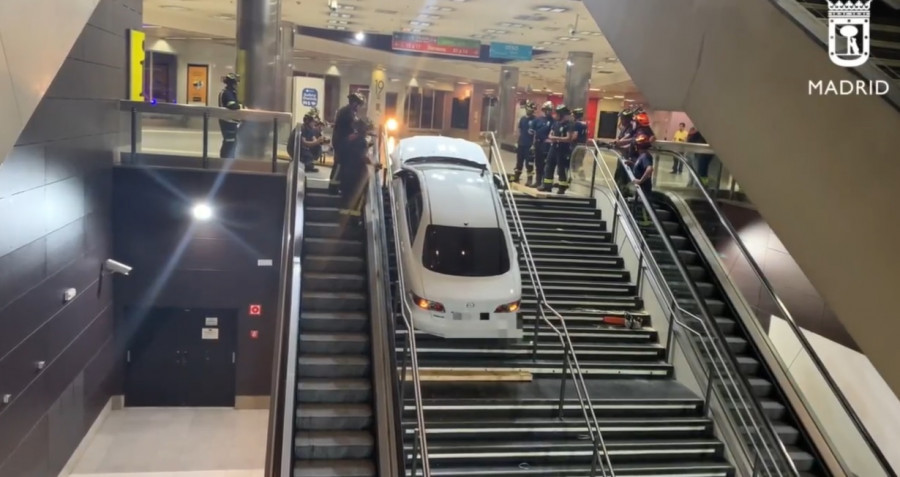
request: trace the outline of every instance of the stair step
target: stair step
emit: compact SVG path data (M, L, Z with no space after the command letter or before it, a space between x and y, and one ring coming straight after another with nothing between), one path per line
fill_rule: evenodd
M294 454L297 459L326 459L330 460L345 459L367 459L373 457L374 439L368 431L301 431L296 433L294 440Z
M323 460L299 460L294 463L293 477L376 477L377 472L373 463L369 460L355 460L348 459L335 461Z
M370 406L362 404L345 404L339 403L329 404L301 404L297 406L295 422L298 430L363 430L371 428L373 421L373 414Z
M306 192L304 199L304 204L308 207L339 207L341 198L336 194L331 194L324 192Z
M367 284L367 277L361 273L342 273L308 272L303 275L302 285L304 291L324 291L347 292L364 292Z
M369 328L369 318L367 314L363 312L323 312L303 311L299 321L301 330L305 332L366 332Z
M471 467L457 466L450 466L431 468L432 477L544 477L548 476L559 477L586 477L585 465L524 465L512 463L505 465L493 465L479 466L475 473ZM614 466L615 476L620 477L666 477L670 476L695 477L733 477L734 469L726 463L706 462L702 460L684 460L686 461L635 464L631 463L618 463ZM603 476L602 471L598 468L596 475ZM417 472L416 476L422 476L421 472Z
M362 257L342 256L318 255L307 255L303 260L304 272L322 272L342 274L362 274L366 272L366 262Z
M369 379L303 379L298 382L297 389L297 402L310 403L368 403L372 397L372 388Z
M364 256L364 246L362 240L351 240L327 238L315 238L305 237L303 244L303 251L308 255L354 256L359 257Z
M350 355L301 355L298 359L298 365L297 372L298 376L304 377L321 378L325 377L344 378L357 378L368 377L370 370L370 359L366 357Z
M363 293L342 292L338 293L332 292L305 292L302 297L302 308L303 312L310 311L315 311L319 312L324 311L361 312L367 310L367 295Z
M364 333L319 333L310 332L306 333L301 333L299 337L300 342L299 349L300 353L307 354L338 354L342 355L351 354L364 354L368 352L370 344L369 336Z

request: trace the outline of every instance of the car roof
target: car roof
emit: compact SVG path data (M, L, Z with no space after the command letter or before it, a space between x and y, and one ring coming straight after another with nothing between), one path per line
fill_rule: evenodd
M488 160L481 145L462 139L439 136L417 136L403 139L398 144L395 157L401 164L411 159L429 157L456 158L474 162L480 165L488 166Z
M495 208L496 191L493 185L492 175L480 171L464 169L429 169L421 170L420 175L423 179L430 207L431 223L435 225L462 227L489 228L499 227L498 214Z

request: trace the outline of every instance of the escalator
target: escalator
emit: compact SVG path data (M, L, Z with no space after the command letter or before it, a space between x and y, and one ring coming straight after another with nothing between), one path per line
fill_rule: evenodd
M658 194L653 198L657 214L669 238L677 250L679 257L688 270L695 285L702 295L710 312L715 315L715 322L725 339L752 391L788 452L797 470L805 475L828 475L814 449L768 368L718 281L712 272L681 217L665 195ZM687 287L675 267L672 259L655 229L647 227L642 229L655 259L677 298L685 300L683 304L688 310L695 311Z
M661 111L685 111L701 132L836 315L894 392L900 394L900 367L896 366L896 337L899 325L882 312L893 307L900 275L896 262L900 228L885 225L884 217L892 215L891 205L900 202L900 188L873 186L871 175L859 173L859 164L850 157L896 157L896 131L900 129L900 86L896 79L900 12L883 0L872 0L872 56L866 65L846 69L831 63L827 46L828 35L822 0L696 0L692 2L584 0L584 4L650 108ZM890 83L891 95L825 95L810 89L810 82L866 82L880 78ZM900 173L896 162L875 173L892 183ZM858 119L865 122L865 128L841 127ZM661 45L678 45L665 50Z
M296 408L294 447L295 467L293 477L322 477L329 476L372 477L377 476L373 460L375 456L372 368L370 350L368 289L364 229L351 225L338 214L338 196L328 194L326 189L312 190L305 197L305 235L303 243L302 301L299 325Z

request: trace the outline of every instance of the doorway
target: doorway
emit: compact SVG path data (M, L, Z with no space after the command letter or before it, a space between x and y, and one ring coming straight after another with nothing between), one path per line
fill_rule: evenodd
M175 407L179 406L198 407L233 407L235 402L235 374L237 323L237 310L165 308L154 308L141 317L143 322L137 326L127 353L125 385L125 406L136 406Z
M187 91L186 96L188 104L197 104L208 105L208 92L209 88L208 81L208 65L189 64L187 68Z

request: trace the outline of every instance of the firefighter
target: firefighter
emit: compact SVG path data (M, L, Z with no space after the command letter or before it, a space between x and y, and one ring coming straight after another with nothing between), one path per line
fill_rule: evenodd
M341 186L340 175L341 161L348 145L350 140L350 136L354 134L354 124L358 118L358 108L365 103L365 98L360 94L355 92L348 95L348 104L339 109L335 117L335 122L333 127L332 142L334 153L334 164L331 171L330 180L329 191L333 193L339 192Z
M572 170L577 170L580 179L586 178L586 170L590 165L583 160L587 156L587 151L585 147L577 147L580 146L586 146L588 138L588 123L583 119L584 115L584 108L576 108L572 110L573 119L572 127L576 134L571 160Z
M527 182L533 181L533 170L534 166L533 161L534 131L532 122L535 118L536 105L530 101L526 101L525 106L525 115L520 118L518 125L518 134L516 164L513 181L518 183L521 177L522 170L524 165L527 172Z
M569 187L568 176L572 150L577 134L571 120L570 110L564 105L559 105L556 109L557 120L554 125L548 139L552 146L545 169L543 185L539 190L543 192L551 192L554 186L558 187L557 194L564 194ZM559 181L554 183L554 170Z
M348 136L346 142L342 147L341 168L339 172L341 198L340 215L359 218L362 214L363 200L365 196L365 189L369 178L368 135L372 129L371 125L363 119L358 118L353 122L351 132Z
M319 172L315 165L315 151L317 147L320 148L323 141L321 137L316 135L314 111L309 111L304 116L301 124L293 130L287 144L288 152L292 159L298 159L295 155L299 151L299 160L303 162L306 172ZM300 142L297 143L298 138Z
M553 116L553 103L547 100L542 106L543 115L532 120L534 142L533 143L534 165L536 172L536 179L532 182L528 182L525 186L535 188L542 187L546 165L546 161L551 149L549 141L549 136L554 123Z
M631 160L634 156L633 147L631 143L634 135L634 116L638 110L637 108L627 108L619 113L619 130L614 144L620 151L626 160ZM628 175L621 163L617 161L617 166L614 175L614 180L620 186L625 186L628 182Z
M220 158L227 159L235 158L236 149L237 134L240 123L240 120L230 119L219 119L219 125L223 140L220 150ZM234 73L229 73L221 78L226 87L219 93L218 102L218 106L233 110L238 110L244 108L238 100L236 87L239 81L239 76Z

